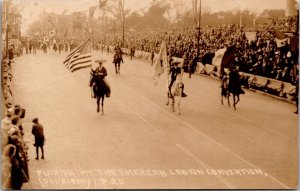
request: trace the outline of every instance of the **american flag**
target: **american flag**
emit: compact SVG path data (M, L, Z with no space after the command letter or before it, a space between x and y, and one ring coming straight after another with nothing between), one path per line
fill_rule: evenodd
M71 52L69 53L63 63L71 72L77 71L76 70L91 66L91 60L92 62L91 53L91 47L89 39L88 39L77 47Z

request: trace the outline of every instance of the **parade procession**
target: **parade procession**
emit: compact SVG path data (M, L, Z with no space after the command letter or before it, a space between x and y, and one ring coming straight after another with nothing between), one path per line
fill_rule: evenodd
M297 189L299 176L298 169L299 150L298 145L299 41L299 13L298 0L85 0L1 0L2 16L1 113L1 133L2 151L1 186L2 190L88 189Z

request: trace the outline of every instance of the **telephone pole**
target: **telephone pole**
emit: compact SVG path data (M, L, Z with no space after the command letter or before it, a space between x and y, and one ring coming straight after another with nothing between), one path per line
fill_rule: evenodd
M197 44L197 58L199 58L200 50L200 40L201 30L200 32L201 28L201 6L202 0L200 0L199 11L198 25L198 29Z
M122 22L123 20L122 25L122 30L123 28L122 32L123 34L122 43L122 47L126 46L125 45L125 34L124 29L125 27L124 22L125 24L124 11L124 1L126 0L122 0L122 16L121 14L122 18Z

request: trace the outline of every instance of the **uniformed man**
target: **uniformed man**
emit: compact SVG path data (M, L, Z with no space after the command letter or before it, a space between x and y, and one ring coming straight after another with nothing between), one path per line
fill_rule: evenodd
M95 59L94 62L98 63L100 65L96 68L95 73L95 75L99 78L103 80L106 85L106 86L108 90L107 95L106 93L106 97L110 97L110 95L111 91L110 86L108 82L105 77L107 76L107 71L105 67L103 65L104 62L106 62L106 60ZM94 93L95 91L95 87L96 89L95 83L93 87Z

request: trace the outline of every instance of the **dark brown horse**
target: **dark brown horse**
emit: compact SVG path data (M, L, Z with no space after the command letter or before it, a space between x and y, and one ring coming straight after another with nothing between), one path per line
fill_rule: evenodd
M102 78L96 75L94 70L91 70L90 88L91 87L93 86L94 99L95 97L97 100L97 112L99 112L100 110L100 101L101 99L101 113L102 115L104 114L104 110L103 108L104 104L104 100L106 93L107 95L108 89L108 88Z
M230 107L230 100L229 98L231 93L233 96L233 106L236 111L236 106L237 104L240 100L240 94L244 94L245 92L242 90L241 85L242 87L242 82L246 81L239 75L238 71L234 70L232 70L231 72L230 70L229 76L225 75L223 76L221 84L221 102L223 106L223 97L227 98L228 100L228 104Z

